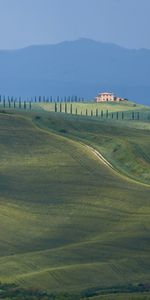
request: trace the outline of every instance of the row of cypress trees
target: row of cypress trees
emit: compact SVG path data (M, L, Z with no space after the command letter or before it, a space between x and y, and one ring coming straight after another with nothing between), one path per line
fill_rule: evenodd
M25 101L25 102L40 103L51 103L58 102L56 103L65 102L70 102L68 103L77 102L82 103L84 102L84 98L83 97L71 96L60 97L60 96L55 97L51 96L50 97L40 96L39 97L35 96L33 99L33 97L29 99L28 97ZM17 97L11 97L1 96L0 94L0 102L23 102L23 101L20 96L18 99Z
M137 110L137 112L131 111L131 113L127 112L127 114L124 112L109 112L108 110L104 111L105 110L100 110L100 112L97 108L95 111L91 109L92 110L90 110L86 108L84 115L89 116L94 116L103 118L108 119L108 118L111 119L123 120L128 116L129 119L136 120L140 120L140 114ZM62 104L61 102L58 106L58 103L55 103L55 105L54 109L55 113L60 112L68 113L78 115L83 115L83 113L81 109L80 111L77 107L73 109L73 105L72 103L68 106L66 102L63 108Z

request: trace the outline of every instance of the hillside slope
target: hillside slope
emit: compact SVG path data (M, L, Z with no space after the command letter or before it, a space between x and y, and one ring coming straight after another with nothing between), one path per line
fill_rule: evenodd
M0 149L1 153L0 164L0 217L1 221L0 232L0 282L17 282L20 286L44 289L54 291L80 291L87 288L109 286L131 283L148 282L149 278L150 262L149 255L150 251L149 232L150 226L149 217L149 194L150 188L130 181L118 176L106 166L101 163L90 150L83 146L77 141L72 141L68 136L64 137L44 129L38 128L29 116L14 114L1 114L0 123ZM31 115L35 123L35 114ZM53 120L56 126L57 119ZM61 130L61 122L58 126Z

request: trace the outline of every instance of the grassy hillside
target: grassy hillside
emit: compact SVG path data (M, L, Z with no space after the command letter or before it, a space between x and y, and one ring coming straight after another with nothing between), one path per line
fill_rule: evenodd
M111 102L105 103L94 103L96 102L88 103L66 103L68 104L62 103L39 103L35 105L34 106L38 109L40 108L46 110L44 111L49 111L54 112L55 110L55 106L57 106L57 111L60 112L65 112L65 105L67 105L67 112L70 113L72 109L72 114L85 115L91 116L91 110L94 118L98 113L98 118L104 119L108 118L109 119L116 119L116 113L118 113L118 118L121 119L122 117L122 111L125 115L123 116L125 120L133 118L132 117L132 112L135 112L135 119L137 119L138 115L137 115L139 111L140 115L140 118L144 120L145 119L150 119L150 107L134 103L135 102L125 101L126 102L112 103ZM103 116L101 115L103 112ZM108 117L107 115L108 112Z
M124 122L120 121L101 120L84 117L82 117L60 114L42 114L40 119L36 120L36 124L44 128L48 128L59 134L62 134L66 137L79 140L93 147L97 150L101 152L108 161L112 163L115 168L120 172L138 181L141 181L150 184L150 141L149 137L150 129L150 123L137 121Z
M108 152L108 158L131 176L149 183L149 126L145 129L129 128L118 128L115 124L107 127L106 123L94 121L83 118L51 114L42 112L27 114L15 113L6 114L0 114L0 217L1 222L0 231L0 281L10 283L15 281L20 287L37 288L56 292L63 291L76 292L95 287L107 287L141 282L148 283L150 274L150 248L149 231L150 227L149 214L150 210L149 203L149 197L150 187L137 183L119 175L105 165L89 150L80 141L88 143L104 153ZM140 150L136 151L135 156L139 153L136 163L141 166L139 178L136 171L122 166L120 158L117 162L116 151L121 156L127 146L123 161L131 161L132 143L139 146ZM111 146L116 143L124 148L112 152Z
M134 294L119 294L115 295L117 294L113 295L113 294L102 296L93 297L88 300L150 300L150 296L149 293L144 293L140 295L136 293Z

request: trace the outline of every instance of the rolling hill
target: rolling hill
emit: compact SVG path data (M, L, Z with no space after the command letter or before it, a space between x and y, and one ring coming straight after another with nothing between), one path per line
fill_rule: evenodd
M115 92L121 96L145 104L150 104L150 86L149 82L150 74L150 50L146 49L134 50L122 48L116 45L97 42L86 39L81 39L73 42L65 42L54 45L33 46L22 49L10 51L0 51L0 93L2 94L26 97L29 96L48 95L61 96L76 95L85 97L87 99L93 99L99 91L108 90Z
M1 222L0 231L0 281L7 283L16 283L21 287L32 288L56 292L68 291L72 293L77 293L91 288L107 288L131 284L149 283L150 259L149 255L150 251L149 231L150 227L149 217L149 195L150 189L149 182L149 122L144 129L143 122L135 123L125 122L119 127L117 122L109 123L84 117L50 113L41 109L39 111L25 112L8 110L0 113L0 218ZM97 158L93 152L84 145L89 144L96 148L120 168L119 172L114 171ZM112 151L121 144L122 148ZM136 172L139 168L140 175ZM119 160L115 154L118 153ZM135 159L131 156L135 154Z

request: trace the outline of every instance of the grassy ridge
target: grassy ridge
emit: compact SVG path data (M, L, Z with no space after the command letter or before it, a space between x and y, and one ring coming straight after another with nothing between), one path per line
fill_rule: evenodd
M0 149L1 153L0 164L0 217L1 221L0 232L0 281L5 282L14 282L24 287L32 287L54 291L80 291L84 289L97 286L101 287L140 282L149 282L150 261L149 256L150 251L149 234L150 223L149 218L149 187L131 182L115 174L100 162L91 151L79 143L77 139L102 147L99 142L103 138L108 135L108 142L111 135L113 142L120 135L128 136L123 129L108 128L102 124L96 132L97 123L81 119L75 120L67 116L65 119L58 115L42 113L40 118L36 119L34 114L29 115L11 114L1 114L0 123ZM144 153L148 155L148 132L142 129L140 133L144 135L142 142L144 146ZM135 135L136 129L130 130L131 138ZM62 133L62 128L67 131Z
M57 112L65 112L65 104L67 107L67 111L69 114L72 110L72 114L82 115L86 115L91 116L91 110L94 118L95 116L96 118L96 114L98 114L98 119L100 118L107 119L105 118L112 119L116 119L118 113L118 118L122 120L122 113L121 115L122 111L124 115L123 118L126 120L132 119L132 112L134 112L134 118L137 119L138 117L138 112L140 115L140 119L145 120L150 119L150 107L133 103L134 102L130 102L110 103L112 102L104 103L88 103L84 102L86 103L56 103L43 103L33 104L34 108L38 109L42 109L46 111L55 112L55 105L57 108ZM101 113L103 113L103 118L101 114ZM108 115L107 117L107 113L108 111Z
M71 138L80 140L87 144L92 146L99 151L114 165L119 172L122 172L128 176L135 179L146 183L150 183L150 141L149 137L150 127L150 123L138 122L134 121L122 122L124 123L118 121L116 122L92 120L90 118L75 116L59 114L51 114L53 113L42 116L36 123L40 126L47 128L56 132L59 134L63 134Z

